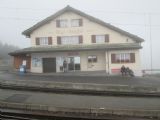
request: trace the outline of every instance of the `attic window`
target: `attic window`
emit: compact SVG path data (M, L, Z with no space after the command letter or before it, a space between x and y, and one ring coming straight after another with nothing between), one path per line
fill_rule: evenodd
M82 19L72 19L71 22L71 27L78 27L82 26Z
M71 22L71 26L74 27L78 27L79 25L79 20L77 19L72 19Z
M62 28L68 27L68 20L66 19L60 19L62 20L57 20L56 22L56 26Z

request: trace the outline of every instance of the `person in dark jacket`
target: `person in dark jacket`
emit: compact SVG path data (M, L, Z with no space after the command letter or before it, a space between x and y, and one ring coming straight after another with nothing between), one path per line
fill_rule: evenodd
M65 59L63 62L63 66L64 72L67 72L67 61Z
M126 75L128 76L130 71L129 67L126 67Z
M134 72L132 70L132 68L131 70L128 66L126 69L126 74L132 77L134 77Z
M121 67L121 72L122 76L126 75L126 69L124 65Z

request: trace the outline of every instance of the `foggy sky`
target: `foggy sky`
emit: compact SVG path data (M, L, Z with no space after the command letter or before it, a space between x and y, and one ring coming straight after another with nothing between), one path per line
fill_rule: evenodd
M153 59L152 60L153 68L160 68L159 60L160 60L159 46L160 44L159 36L160 32L160 0L0 0L0 41L11 44L16 45L22 48L30 46L30 40L21 34L24 30L32 26L38 22L49 16L53 14L59 10L69 5L74 8L78 9L88 14L98 18L106 22L116 26L133 34L137 35L146 40L143 44L143 49L141 50L142 62L142 68L150 68L151 58L150 60L151 55L150 48L152 42L152 55ZM151 27L149 26L151 22ZM150 35L151 32L151 37Z

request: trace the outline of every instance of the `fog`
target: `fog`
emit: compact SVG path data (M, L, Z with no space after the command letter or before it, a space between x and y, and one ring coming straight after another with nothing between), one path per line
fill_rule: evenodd
M0 0L0 42L6 43L18 46L21 48L28 47L30 46L30 40L21 34L21 32L47 17L53 14L59 10L69 5L74 8L78 9L88 14L98 18L106 22L116 26L133 34L137 35L146 40L143 44L143 49L141 50L142 62L142 67L145 69L151 67L151 49L152 51L152 59L153 69L160 69L159 59L160 60L159 48L160 40L159 42L160 24L160 0Z

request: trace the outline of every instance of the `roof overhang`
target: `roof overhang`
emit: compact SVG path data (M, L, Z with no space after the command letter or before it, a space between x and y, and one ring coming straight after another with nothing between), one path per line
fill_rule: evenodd
M112 50L125 50L136 49L140 49L143 47L140 44L136 43L131 43L127 44L98 44L82 45L63 45L53 46L49 46L43 47L45 46L31 47L22 49L9 53L9 55L13 56L25 54L36 53L43 53L56 52L60 52L77 51L84 51L101 50L105 50L103 51Z

